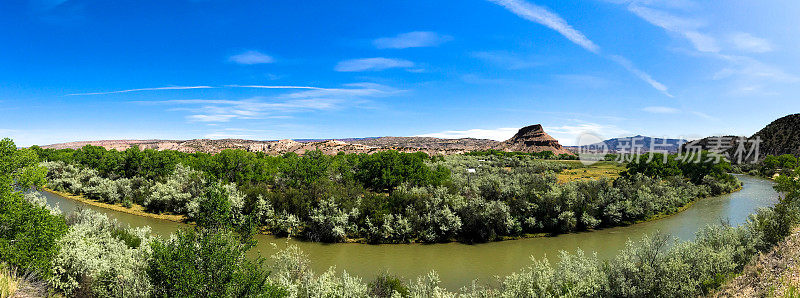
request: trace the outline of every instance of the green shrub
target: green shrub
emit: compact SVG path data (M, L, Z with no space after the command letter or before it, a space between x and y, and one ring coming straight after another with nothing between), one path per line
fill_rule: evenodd
M0 259L16 267L34 271L45 276L49 276L51 264L51 260L59 251L57 240L67 232L67 226L62 217L51 214L50 210L42 206L36 206L28 202L19 194L7 194L0 194L0 222L2 226L0 230Z
M57 289L70 296L115 297L145 297L151 293L151 285L145 271L150 252L149 245L150 240L149 229L133 229L123 228L114 220L110 220L106 215L83 209L69 216L70 228L69 232L57 242L62 248L53 260L51 284Z
M377 297L386 298L397 297L398 294L402 297L409 297L409 292L408 288L400 278L387 273L378 275L369 285L368 284L370 297Z
M32 203L20 192L15 190L27 190L43 185L44 169L37 170L38 158L31 150L18 150L11 139L2 139L0 143L0 259L12 266L23 270L35 272L44 276L49 276L51 265L51 260L58 252L57 239L67 232L67 226L63 219L41 204L41 198L33 199L39 203Z
M283 297L284 291L273 285L268 281L269 272L263 267L264 259L249 260L245 256L247 247L239 242L239 238L229 232L206 230L197 231L191 230L180 230L172 239L165 241L152 241L152 256L148 262L147 273L153 285L153 295L157 297Z

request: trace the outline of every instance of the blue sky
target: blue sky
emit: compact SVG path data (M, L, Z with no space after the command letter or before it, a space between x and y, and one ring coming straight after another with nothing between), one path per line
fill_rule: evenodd
M507 138L524 125L540 123L563 144L573 144L579 134L586 131L610 137L640 134L662 137L700 137L715 134L750 135L777 117L800 111L800 4L796 1L585 0L577 1L464 0L458 1L193 1L13 0L0 2L0 132L25 146L77 140L231 138L262 139L429 135L443 137Z

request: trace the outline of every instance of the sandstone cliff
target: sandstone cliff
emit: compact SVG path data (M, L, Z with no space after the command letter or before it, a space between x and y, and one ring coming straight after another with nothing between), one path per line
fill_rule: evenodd
M558 144L558 141L546 133L540 124L539 124L522 127L515 135L498 146L497 149L508 151L532 152L551 151L556 155L563 154L573 154Z
M493 149L507 151L537 152L544 151L551 151L556 154L570 153L544 131L539 124L522 128L515 136L504 142L485 139L466 138L454 139L445 139L429 137L386 137L355 139L325 140L304 140L300 142L293 140L263 141L236 139L221 139L217 140L207 139L179 140L111 140L72 142L42 146L44 148L63 149L68 148L77 149L87 145L99 146L120 151L136 146L141 149L172 150L191 153L196 152L217 153L226 149L239 149L251 152L262 152L273 155L283 154L291 152L301 154L311 150L319 150L326 154L335 154L339 152L352 153L372 153L385 150L395 150L403 152L414 152L421 151L433 155L459 154L479 150Z

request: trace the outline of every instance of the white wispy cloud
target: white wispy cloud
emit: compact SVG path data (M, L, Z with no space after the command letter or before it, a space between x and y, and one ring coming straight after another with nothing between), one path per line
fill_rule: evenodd
M680 110L675 108L670 107L658 106L650 106L642 109L643 111L651 113L660 114L676 114L680 112Z
M739 33L730 34L729 38L733 45L740 50L749 52L758 53L764 53L769 52L773 50L772 44L767 40L762 38L756 37L748 33L739 32Z
M224 115L220 114L214 115L196 114L198 115L193 115L187 116L187 119L198 122L227 122L231 120L232 119L238 117L235 115Z
M81 93L67 94L67 96L74 96L95 95L102 95L109 94L124 93L146 91L150 91L173 90L177 90L200 89L210 89L216 87L206 86L171 86L167 87L162 87L146 88L132 89L122 90L103 92Z
M239 64L249 65L256 64L263 64L272 63L275 61L273 57L254 50L250 50L239 54L233 55L228 58L229 61Z
M661 91L664 94L669 97L674 97L668 92L668 88L663 84L659 82L654 79L647 73L637 68L631 61L624 57L615 55L609 56L611 60L617 63L650 85L657 90Z
M683 110L675 108L662 106L650 106L642 109L644 111L649 113L660 114L666 114L675 115L680 114L685 115L687 114L692 115L708 120L714 120L718 119L703 112L687 110Z
M244 88L267 89L299 89L320 90L334 90L336 89L318 87L308 86L301 86L281 85L228 85L225 87L238 88Z
M746 77L749 81L762 80L767 80L786 83L792 83L800 81L800 77L785 72L777 67L766 64L752 58L744 56L726 55L720 55L719 57L730 62L730 65L716 73L713 78L718 80L733 77Z
M364 82L360 83L351 83L342 85L346 88L320 88L304 91L294 92L284 95L284 97L291 98L314 98L331 97L335 98L344 97L370 97L387 96L399 93L405 91L388 86L375 83Z
M423 47L433 47L438 46L453 39L451 36L438 34L439 33L428 31L414 31L416 32L411 32L399 34L397 36L380 38L373 40L373 44L376 48L383 49L399 49Z
M543 7L532 4L522 0L487 0L504 7L513 13L525 19L545 26L556 31L574 43L595 54L600 54L600 47L589 39L581 32L575 29L557 14L550 11ZM653 87L668 96L672 97L668 91L667 87L654 79L648 74L638 68L628 59L618 55L609 55L608 57L622 66L627 70L646 82Z
M524 57L505 51L480 51L469 54L473 57L501 67L512 70L531 68L544 65L540 58L534 57Z
M66 96L95 95L99 95L121 93L148 91L182 90L201 89L233 88L243 88L266 89L296 89L319 90L323 90L347 92L359 92L359 90L352 89L333 88L329 88L309 86L278 85L277 85L227 85L223 86L188 86L166 87L145 88L122 90L103 92L82 93L68 94ZM347 84L344 86L359 86L359 82L355 84Z
M748 33L736 32L715 36L701 31L715 31L708 28L710 26L702 17L680 16L687 12L696 11L695 7L702 3L685 0L680 1L680 5L675 5L670 1L642 0L622 0L613 2L626 5L627 9L635 15L652 24L687 40L700 55L698 57L706 57L722 61L727 64L713 75L713 79L718 80L726 79L730 81L729 93L733 95L776 95L775 88L770 87L777 83L792 83L800 81L799 77L786 72L777 66L769 65L751 57L737 54L729 54L729 52L765 53L773 50L773 44L766 39L754 36Z
M558 32L569 40L587 50L595 53L599 53L600 49L597 45L590 40L582 33L571 26L562 18L558 15L549 11L545 8L520 0L488 0L502 6L521 17L533 22L535 22L550 28Z
M186 106L190 107L173 109L177 111L180 110L188 111L192 114L186 116L188 121L195 122L228 122L235 119L263 119L278 115L285 113L295 113L305 111L312 111L331 110L339 107L343 100L337 99L310 99L277 101L266 97L254 97L241 100L172 100L159 102L160 104Z
M207 123L228 122L239 119L255 119L284 118L293 113L334 110L366 103L369 98L388 96L404 91L383 85L372 83L354 83L345 85L341 88L326 88L306 86L235 86L245 88L294 89L306 89L276 95L270 97L260 96L243 99L186 99L155 101L136 101L141 104L172 106L169 110L173 111L188 112L186 119L192 122L203 122Z
M705 113L697 111L691 111L690 113L702 118L709 120L715 120L718 119L714 117Z
M377 57L375 58L369 58L345 60L340 62L335 66L334 70L341 72L378 71L393 68L402 68L409 69L415 66L413 62L403 59L389 58Z
M673 15L664 11L640 5L640 2L633 2L628 5L628 10L648 22L664 29L681 35L689 41L697 51L704 52L717 53L721 50L715 38L698 31L701 27L706 26L704 22L694 19L681 17Z
M453 130L417 135L421 137L431 137L452 139L463 138L492 139L492 140L503 141L512 137L520 128L498 128L496 129L480 129L458 130Z

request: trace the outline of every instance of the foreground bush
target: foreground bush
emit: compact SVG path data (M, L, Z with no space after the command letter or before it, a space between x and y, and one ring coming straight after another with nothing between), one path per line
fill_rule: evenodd
M252 261L245 258L246 246L239 243L239 238L228 232L181 230L172 239L165 241L153 241L152 246L152 257L149 262L147 272L153 285L154 296L163 297L282 297L283 291L268 282L269 272L264 269L262 258Z
M151 238L149 229L138 229L124 228L106 216L90 210L82 210L69 216L70 231L58 241L61 249L53 260L51 284L57 289L69 296L122 297L144 297L149 295L151 291L150 281L145 272L147 261L150 257L149 243Z
M43 172L38 167L38 158L26 150L17 150L13 142L8 139L2 139L0 143L0 259L13 267L32 272L45 276L49 275L52 258L57 254L59 249L57 241L68 229L62 217L55 215L47 208L39 203L31 203L19 190L27 190L40 186L43 182ZM28 197L32 200L40 200Z

